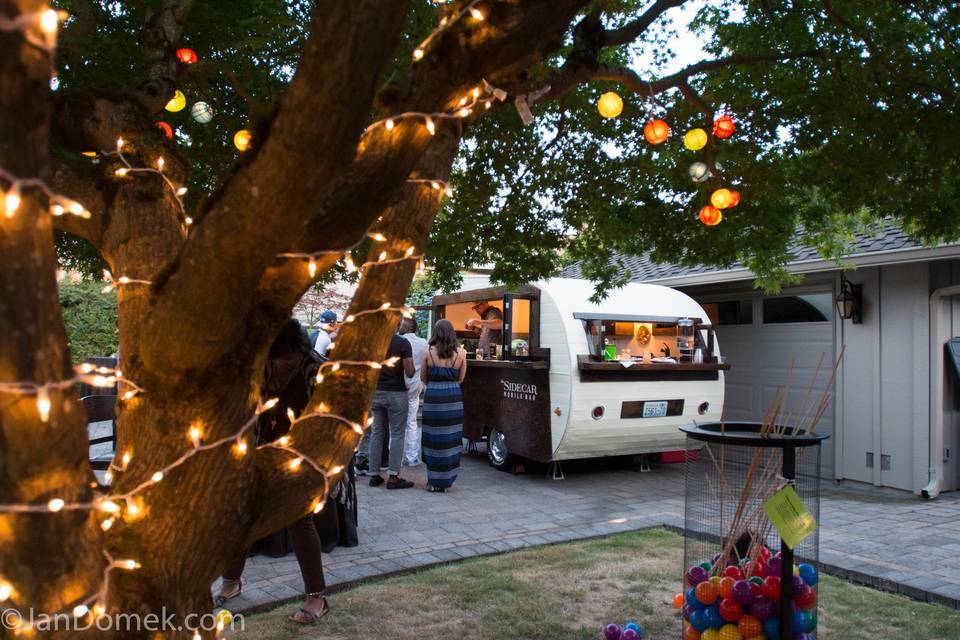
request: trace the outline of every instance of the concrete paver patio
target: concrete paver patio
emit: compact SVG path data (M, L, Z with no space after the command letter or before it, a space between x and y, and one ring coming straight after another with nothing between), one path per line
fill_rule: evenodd
M537 471L517 476L493 470L482 457L463 456L461 475L453 491L444 495L424 492L425 468L404 469L403 475L417 482L417 488L399 491L367 487L366 478L358 478L360 547L337 549L323 556L328 585L337 586L375 576L529 546L553 543L659 526L680 530L683 525L683 465L654 465L651 473L640 473L608 461L567 465L565 481L552 481ZM825 484L821 503L820 558L827 571L855 581L960 609L960 495L946 494L933 501L924 501L907 493L854 486ZM258 610L300 597L303 585L293 554L280 559L258 556L247 562L242 595L229 601L227 608L236 611Z

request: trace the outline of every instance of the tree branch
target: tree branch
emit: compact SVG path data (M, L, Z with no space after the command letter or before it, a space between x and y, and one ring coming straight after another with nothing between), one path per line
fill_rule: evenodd
M109 223L102 192L96 188L96 177L89 171L81 173L75 165L61 159L51 162L49 183L57 193L68 194L83 205L91 214L91 218L85 219L70 215L66 215L54 218L54 225L56 229L78 236L88 241L102 254L103 234Z
M641 35L662 15L670 9L681 6L687 0L658 0L635 20L617 29L611 30L606 32L604 40L606 46L615 46L627 44L632 42Z
M173 48L180 39L189 13L195 0L163 0L160 10L149 18L140 36L140 40L148 67L148 78L139 91L137 97L150 113L157 113L161 111L174 92L180 67L173 53Z

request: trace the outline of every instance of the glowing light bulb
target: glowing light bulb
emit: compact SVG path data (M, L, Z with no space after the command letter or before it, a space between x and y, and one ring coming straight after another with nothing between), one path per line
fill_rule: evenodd
M59 17L56 10L48 9L41 14L40 24L41 30L47 34L52 34L57 30Z
M390 119L389 119L385 121L385 127L387 131L392 131L395 126L394 120Z
M12 585L8 582L4 581L0 581L0 602L3 602L9 599L13 593L13 589Z
M130 559L128 560L124 560L119 563L121 567L129 570L133 570L141 567L141 564L134 560Z
M271 398L264 403L263 408L264 411L272 409L279 402L279 398Z
M424 53L423 49L418 47L413 52L413 59L415 60L419 60L423 58L424 54Z
M388 252L384 251L382 252L381 252L378 258L379 263L380 262L384 261L387 257L387 253Z
M158 157L157 162L158 170L163 170L165 163L165 161L163 157Z
M4 200L4 209L6 218L12 218L21 203L19 188L15 183L7 194Z
M55 216L62 216L65 212L64 208L61 204L56 204L51 207L51 214Z
M324 507L324 502L319 498L317 498L314 503L314 505L312 510L314 514L320 513Z
M343 466L339 465L337 465L331 469L331 473L335 475L339 473L343 470Z
M409 257L413 255L415 248L414 246L410 246L405 252L405 257Z
M247 454L248 448L247 442L244 440L242 440L236 444L234 449L237 456L241 457Z
M301 458L296 458L290 461L289 466L290 470L294 471L298 470L304 460Z
M288 445L290 441L290 440L288 436L281 436L277 441L279 445L284 447Z
M331 367L331 371L335 372L339 370L341 368L341 364L339 362L335 362Z
M315 278L317 270L317 266L315 258L311 257L309 260L308 267L309 274L311 278Z
M78 618L81 618L85 616L89 613L89 608L85 605L81 604L73 608L73 615Z
M484 14L480 10L475 7L473 7L469 10L470 16L479 21L483 21L485 18Z
M460 118L465 118L471 114L471 110L467 108L464 108L459 110L458 114Z
M121 463L124 470L126 469L132 457L132 453L126 451L122 456Z
M436 128L433 120L430 116L426 116L425 124L427 129L431 135L435 135L436 131Z
M37 397L36 402L39 415L42 422L48 422L51 408L51 402L47 391L43 386L37 389Z
M186 194L187 192L187 188L185 187L179 187L181 188L177 189L176 193L178 196L182 196Z
M50 500L47 506L49 511L53 512L57 512L61 510L65 505L65 501L59 498L55 498Z
M127 400L131 399L135 396L137 392L132 390L124 393L122 397L123 400Z
M117 139L117 141L116 145L117 151L121 151L125 143L125 142L122 137Z
M98 503L98 508L103 511L109 513L117 513L120 509L119 505L114 502L110 500L104 500Z
M294 412L292 409L288 407L286 411L286 414L288 419L291 424L295 422L296 421L296 417Z
M118 168L115 172L115 175L120 176L125 176L129 172L129 168L120 167L122 168Z
M108 518L101 523L101 528L105 531L109 530L112 526L114 522L113 518Z
M164 477L163 473L159 471L156 471L151 477L152 482L157 483L161 481Z
M369 237L376 241L383 242L387 239L382 233L377 232L376 233L372 233Z
M472 91L471 93L473 98L476 99L479 97L480 93L480 89L479 87L475 87Z

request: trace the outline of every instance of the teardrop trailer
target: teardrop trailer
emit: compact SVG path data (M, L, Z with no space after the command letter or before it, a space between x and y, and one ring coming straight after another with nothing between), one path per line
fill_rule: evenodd
M519 458L554 464L554 477L563 477L558 464L564 460L671 452L685 449L685 439L677 427L692 421L719 421L724 399L724 371L730 368L722 360L713 329L704 309L689 296L668 287L632 283L613 291L600 303L590 302L594 285L587 280L557 278L516 288L487 287L434 296L432 304L433 317L450 319L468 352L468 371L463 386L464 408L464 435L472 446L485 440L491 465L505 470ZM495 357L477 358L478 335L465 327L468 320L477 316L474 306L481 301L502 311L502 330Z

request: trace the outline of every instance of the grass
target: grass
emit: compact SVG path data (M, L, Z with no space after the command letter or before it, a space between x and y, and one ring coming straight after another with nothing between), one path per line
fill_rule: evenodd
M672 596L679 588L683 539L670 532L656 530L618 535L602 539L529 549L492 557L472 559L403 576L370 582L329 596L332 612L314 627L303 627L287 621L294 605L246 618L246 631L229 634L240 640L353 640L357 638L384 638L392 640L599 640L604 623L637 620L649 640L680 639L679 613L672 608ZM853 585L825 575L820 582L819 638L823 640L960 640L960 612Z

